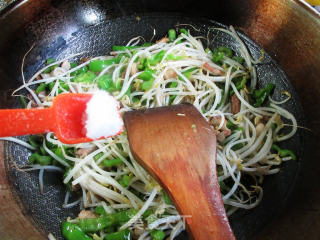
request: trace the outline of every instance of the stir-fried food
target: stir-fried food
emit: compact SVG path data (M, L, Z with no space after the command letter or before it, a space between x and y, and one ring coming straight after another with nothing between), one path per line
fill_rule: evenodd
M263 190L260 186L265 175L278 173L281 162L296 158L293 152L279 147L278 143L295 135L297 123L293 115L278 105L282 102L276 102L269 97L276 90L272 80L263 88L257 88L257 77L255 66L259 61L253 60L245 45L232 27L218 30L230 35L236 40L239 47L236 52L224 46L212 49L204 45L201 37L194 37L184 27L178 30L170 29L166 37L155 43L144 43L140 45L141 37L134 38L125 46L113 46L110 56L101 56L83 59L77 62L71 61L75 56L58 61L51 59L46 60L47 66L40 70L27 82L17 90L26 89L29 93L27 99L23 98L27 108L51 106L53 98L59 94L71 92L76 93L93 92L99 89L107 92L119 101L121 113L137 109L157 107L188 102L193 104L207 120L216 133L218 141L217 158L217 172L224 203L229 216L239 208L249 209L254 207L262 200ZM30 136L28 145L35 151L29 156L30 166L29 170L39 169L40 187L43 192L42 176L45 170L57 170L63 172L63 181L67 188L64 207L68 208L80 203L81 211L76 219L68 219L62 223L62 234L67 239L151 239L160 240L167 236L173 240L184 228L183 220L167 194L161 187L135 160L130 151L126 132L114 137L75 145L62 144L52 133L39 136ZM284 120L291 121L292 126L290 131L283 132ZM79 197L75 202L69 202L71 195ZM243 181L243 176L250 179L250 185Z

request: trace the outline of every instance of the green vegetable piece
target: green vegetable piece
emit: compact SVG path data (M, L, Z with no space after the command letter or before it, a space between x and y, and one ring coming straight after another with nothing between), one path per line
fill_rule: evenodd
M20 94L19 99L22 105L22 108L26 108L27 106L26 100L25 100L24 96L21 96Z
M78 67L78 63L74 62L72 62L71 61L70 66L71 69L76 67L77 65Z
M131 238L131 234L129 230L127 229L113 233L109 234L105 237L105 240L130 240Z
M150 216L153 212L152 210L148 209L142 214L143 219L144 218L145 219Z
M35 90L38 95L39 93L45 91L47 87L47 84L43 83L42 83L35 89L37 90Z
M169 40L170 42L174 42L176 38L176 31L174 29L170 29L168 32Z
M170 83L170 88L176 88L178 84L176 81L174 81Z
M184 28L181 28L180 31L180 33L182 33L186 35L188 35L188 31Z
M223 181L220 181L219 183L221 191L228 191L229 189Z
M294 160L296 160L296 155L290 150L286 149L282 149L278 146L275 144L273 144L272 147L272 149L277 151L280 157L284 157L289 156Z
M148 42L146 42L142 44L141 47L148 47L152 45L152 43Z
M154 66L160 62L161 62L161 61L163 58L165 54L165 52L166 51L162 50L156 54L152 55L152 57L150 58L148 58L148 63L152 66Z
M116 57L111 59L101 60L92 60L89 64L89 70L95 72L99 72L101 71L108 66L112 65L113 64L118 64L120 62L121 58L121 56Z
M28 138L28 140L29 144L35 148L39 148L41 146L42 142L42 137L35 135L30 135Z
M89 68L86 66L84 66L80 68L75 71L70 73L71 76L76 76L81 74L84 73L88 72ZM73 80L74 79L70 80L73 81Z
M75 224L71 223L65 221L65 222L62 223L62 229L61 227L63 237L67 239L68 240L92 240L92 238L87 235L82 231L80 227Z
M110 160L106 159L102 160L102 163L105 165L103 166L110 167L111 167L119 165L123 163L121 159L119 158L115 158Z
M217 64L221 64L221 60L223 59L225 55L224 52L219 51L217 48L214 48L212 55L212 61Z
M156 72L150 69L146 69L146 70L142 72L139 76L139 80L140 79L144 81L152 81L154 80L153 73Z
M66 82L60 81L60 87L63 88L63 89L68 91L69 90L69 86Z
M95 161L98 161L104 154L105 153L101 152L97 154L93 157Z
M128 175L123 175L119 182L121 185L122 186L126 188L128 187L131 179L132 178Z
M130 209L122 211L116 213L110 214L114 218L115 224L123 223L127 222L139 212L137 211L139 210L131 208L133 209Z
M196 67L192 67L194 68L191 68L182 72L183 75L188 79L190 79L192 75L193 72L199 68ZM181 76L177 77L182 81L184 81L184 80Z
M267 97L269 96L275 87L275 84L271 83L268 83L266 87L258 90L255 90L253 93L253 98L254 98L256 102L254 104L255 107L258 107L262 105Z
M242 57L234 56L231 58L241 64L245 63L244 62L244 59Z
M238 91L242 89L246 86L247 81L247 77L245 76L242 77L242 78L235 81L235 84ZM229 94L230 94L231 97L234 93L234 91L232 88Z
M50 73L54 68L58 66L59 65L56 65L52 66L44 70L43 73ZM49 65L55 62L56 62L56 60L52 58L48 58L45 63L47 65Z
M180 60L184 58L184 56L176 56L173 54L168 54L166 58L165 59L169 61L172 60L170 61L175 61Z
M37 153L34 153L29 156L29 163L32 164L38 163L39 164L43 166L48 165L50 165L52 158L49 156L43 156Z
M206 53L211 55L212 53L212 51L208 48L206 48L205 51Z
M64 156L63 153L63 152L61 147L57 147L59 148L56 148L54 152L57 156L63 160L67 161L66 160Z
M104 208L102 207L104 206L97 206L94 211L95 213L103 216L106 216L106 212Z
M96 77L96 76L93 72L89 71L85 73L82 73L76 76L73 80L75 82L90 83L94 82L93 81Z
M44 148L45 147L41 146L40 146L39 150L40 148L40 153L43 155L47 155L47 153Z
M130 50L139 48L139 46L118 46L116 45L112 47L112 50L115 51L119 51Z
M151 232L150 233L150 234L153 240L162 240L164 239L166 235L165 234L162 230L155 230Z
M223 46L219 48L219 51L223 53L228 57L231 58L233 55L232 50L226 47Z
M235 151L240 149L245 145L243 143L239 143L235 145L232 147L232 151L233 150Z
M149 81L142 82L144 83L141 85L142 90L146 91L152 88L153 84L153 80L151 80Z
M48 58L46 61L46 65L49 65L55 62L56 62L56 60L52 58Z
M103 216L96 218L89 218L79 219L79 220L78 224L82 231L86 233L93 233L101 230L105 228L105 227L112 226L114 223L114 219L112 215L106 215L108 216Z
M113 92L115 89L116 91L116 89L113 83L112 76L111 74L107 74L100 76L97 80L98 87L103 90L105 90L109 92Z
M167 192L163 190L162 193L163 191L163 199L165 203L169 205L173 205L173 204Z

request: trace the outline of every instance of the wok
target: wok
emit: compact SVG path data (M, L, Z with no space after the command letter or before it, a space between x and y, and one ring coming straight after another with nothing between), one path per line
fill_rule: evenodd
M17 101L10 97L11 91L21 84L20 67L23 56L34 43L34 48L26 58L24 71L26 78L30 77L43 63L47 57L59 58L85 50L89 56L108 53L112 45L125 43L129 39L140 34L147 39L152 38L154 28L156 32L155 40L165 35L167 30L179 23L190 23L200 30L199 34L205 34L209 27L228 25L233 25L240 31L240 35L248 45L254 56L259 56L261 46L269 53L262 64L257 67L262 82L271 80L277 84L277 89L284 89L293 93L293 98L285 107L294 113L300 125L306 126L301 105L298 98L300 97L308 117L312 115L310 128L315 127L319 116L316 104L310 104L320 98L318 94L320 82L317 78L320 73L320 30L320 16L299 1L265 0L211 1L210 4L202 0L195 2L190 0L164 1L159 2L152 0L127 1L123 0L92 1L30 0L28 1L19 1L1 13L0 22L1 35L0 42L0 76L1 81L0 108L18 107ZM11 143L0 143L0 196L1 202L0 239L45 239L49 231L59 236L59 221L69 216L77 216L77 208L65 210L61 208L64 192L60 175L48 174L45 178L45 194L39 195L36 173L26 174L15 169L12 163L22 164L26 162L28 152L23 148ZM298 160L284 163L280 173L266 179L264 186L265 194L262 204L250 211L239 211L231 217L230 221L238 239L254 239L266 223L284 207L297 180L301 163L306 159L313 157L306 154L319 154L316 152L302 151L306 137L305 131L300 129L294 138L287 143L286 147L294 149L298 156ZM217 44L227 43L231 48L235 48L234 42L226 36L217 37ZM182 234L179 239L187 239L186 234ZM316 146L312 141L308 146Z

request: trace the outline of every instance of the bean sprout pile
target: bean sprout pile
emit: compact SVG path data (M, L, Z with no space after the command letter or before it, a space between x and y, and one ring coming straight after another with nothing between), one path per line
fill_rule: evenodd
M195 37L185 28L169 30L168 35L155 43L143 43L143 37L137 37L129 41L126 46L114 46L109 56L103 56L84 58L77 62L71 62L79 55L73 55L58 61L49 58L45 67L41 69L27 82L23 77L23 84L13 94L23 89L28 90L28 96L21 98L28 108L39 107L43 108L50 107L55 96L62 93L89 93L101 89L107 91L121 103L121 113L132 110L150 108L187 102L192 103L207 120L215 131L218 140L217 161L218 178L225 207L228 217L239 208L250 209L258 205L264 195L261 186L264 176L277 173L281 162L296 158L293 152L287 149L282 149L275 143L287 140L295 134L297 123L294 116L279 105L290 99L290 93L285 101L277 102L270 97L275 86L271 82L263 88L257 89L257 76L255 65L264 58L253 60L246 46L232 26L229 29L214 29L234 38L239 47L236 52L224 46L210 50L204 43L203 37ZM120 135L101 140L73 145L67 145L60 142L53 133L30 137L28 142L13 138L4 138L24 145L35 152L29 157L30 164L23 171L39 170L40 191L43 191L43 171L59 171L64 174L63 181L67 188L63 207L68 208L80 204L81 212L76 219L68 219L62 223L62 234L67 239L72 239L70 229L80 234L85 239L165 239L174 239L184 228L184 222L167 194L162 188L135 160L131 154L126 132ZM284 121L291 121L290 130L284 131ZM70 201L72 196L77 196L77 201Z

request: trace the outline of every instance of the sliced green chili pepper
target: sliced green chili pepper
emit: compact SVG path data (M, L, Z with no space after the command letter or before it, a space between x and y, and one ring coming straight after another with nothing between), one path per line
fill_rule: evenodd
M28 137L28 141L32 147L33 146L35 148L39 148L41 146L42 142L42 137L35 135L31 135Z
M69 90L69 86L66 82L60 81L60 87L63 88L63 89L68 91ZM59 90L60 90L60 89L59 88Z
M225 56L224 52L220 52L217 48L214 48L212 55L212 61L217 64L221 64L221 61L224 57Z
M148 209L142 214L143 219L144 218L145 219L150 216L153 212L152 210Z
M183 75L188 79L190 79L193 72L199 68L195 67L192 67L194 68L191 68L182 72ZM181 76L177 77L182 81L184 81L184 80Z
M234 56L231 58L236 61L242 65L244 63L244 59L242 57Z
M152 55L150 59L149 57L147 60L149 64L149 65L154 66L160 62L161 62L161 61L163 58L165 54L165 52L166 51L162 50L156 54Z
M129 175L123 175L119 182L121 185L122 186L126 188L127 186L128 188L131 178Z
M116 88L113 83L112 76L111 74L107 74L100 76L97 80L98 87L103 90L105 90L109 92L112 92L117 89Z
M27 106L26 100L25 100L24 96L21 96L20 94L19 99L22 105L22 108L26 108Z
M78 67L78 63L74 62L72 62L71 61L70 66L71 69L76 67L77 65Z
M90 83L94 82L93 81L96 77L96 76L93 72L89 71L85 73L82 73L76 76L73 80L75 82Z
M155 71L148 68L146 69L139 75L139 79L146 81L150 81L154 80L154 76L152 75L156 72Z
M168 35L170 42L174 42L174 41L176 38L176 31L174 29L170 29L168 32Z
M116 45L112 47L112 50L115 51L119 51L130 50L139 48L139 46L118 46Z
M95 72L99 72L101 71L108 66L110 66L112 64L118 64L120 61L122 56L119 55L118 57L115 57L111 59L101 60L92 60L89 64L89 70Z
M169 61L171 60L172 61L180 60L184 58L184 56L176 56L172 54L168 54L165 59Z
M265 100L271 93L274 88L275 88L275 84L271 83L268 83L266 87L258 90L255 90L253 93L253 97L255 100L254 106L257 107L261 106Z
M113 233L109 234L104 238L107 240L130 240L131 238L131 234L129 230L127 229Z
M44 70L43 73L50 73L53 69L57 67L59 65L56 65L52 66ZM46 61L46 65L49 65L55 62L56 62L56 60L52 58L48 58Z
M108 167L112 167L123 163L121 159L119 158L116 158L114 159L109 160L105 159L101 162L105 165L104 166Z
M138 213L138 210L136 209L127 209L129 210L125 210L120 212L109 214L114 218L115 224L123 223L127 222Z
M41 147L39 149L41 154L43 155L47 155L47 153L44 148L43 146L39 146Z
M104 208L102 207L104 206L97 206L94 211L95 213L103 216L106 216L106 212Z
M153 240L162 240L164 239L166 235L165 234L162 230L153 230L155 231L151 231L150 234Z
M81 74L84 73L88 72L89 69L88 66L84 66L80 68L75 71L71 72L70 75L72 76L76 76Z
M219 47L219 51L224 53L227 57L231 58L233 55L232 50L226 47L222 46L223 47Z
M240 78L235 81L236 88L238 91L242 89L246 86L247 81L247 77L245 76L243 76L240 80ZM234 93L234 91L232 88L229 93L231 97Z
M62 233L63 237L64 237L68 240L92 240L92 238L87 235L82 231L80 227L75 224L71 223L65 221L65 222L62 223Z
M38 163L43 166L45 165L49 165L51 162L52 158L49 156L43 156L37 153L34 153L29 156L29 163L31 164Z
M141 86L141 89L145 91L151 89L153 85L153 80L148 80L150 81L144 81Z
M173 204L169 196L166 191L163 190L162 193L163 191L163 199L165 203L169 205L173 205Z
M141 47L148 47L152 45L152 43L146 42L142 44Z
M282 149L278 146L274 144L272 145L272 149L277 151L280 157L284 157L289 156L294 160L296 160L296 157L294 153L290 150L286 149Z
M45 91L47 87L47 84L43 83L42 83L35 89L37 90L35 90L38 95L39 93Z
M181 28L180 31L180 33L182 33L186 35L188 35L188 31L184 28Z
M110 215L98 217L99 218L89 218L79 219L78 225L81 229L83 232L88 233L88 232L92 233L101 230L106 227L111 226L114 224L114 219L112 215L110 213Z
M104 154L105 153L101 152L97 154L93 157L95 161L99 160Z

